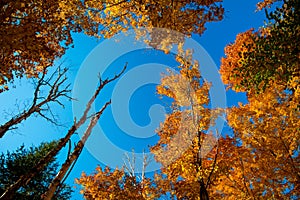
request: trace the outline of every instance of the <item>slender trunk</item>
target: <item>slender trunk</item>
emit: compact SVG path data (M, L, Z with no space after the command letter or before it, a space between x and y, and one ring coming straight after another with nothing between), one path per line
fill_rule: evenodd
M89 125L83 136L79 142L77 144L72 153L65 162L62 166L60 170L55 177L48 188L48 192L47 190L41 197L45 200L51 200L57 188L68 171L72 164L80 155L85 144L85 143L89 137L94 126L95 126L103 112L106 108L111 102L112 101L108 101L103 107L91 120Z
M40 160L34 168L28 173L23 175L13 184L8 187L0 197L1 200L8 200L13 199L13 196L19 188L26 184L44 168L58 153L67 143L78 128L86 122L88 116L88 112L89 112L92 105L102 89L109 83L120 77L123 72L125 71L127 64L126 64L121 72L110 79L107 79L103 81L100 78L100 84L87 104L83 114L78 122L74 121L74 123L70 129L69 129L67 134L65 137L61 138L57 146L47 154L44 158ZM52 94L56 94L58 87L65 79L64 79L60 82L58 82L59 78L55 81L54 85L58 85L55 90L52 86L48 96L45 101L48 99L52 99L54 98L50 95ZM35 96L33 105L35 105L36 104L38 88L37 88L35 92ZM104 109L107 105L109 104L105 104ZM61 95L61 93L59 93L56 95ZM60 78L61 76L63 74L60 74ZM40 85L38 87L42 85L40 83ZM97 115L99 112L95 114Z

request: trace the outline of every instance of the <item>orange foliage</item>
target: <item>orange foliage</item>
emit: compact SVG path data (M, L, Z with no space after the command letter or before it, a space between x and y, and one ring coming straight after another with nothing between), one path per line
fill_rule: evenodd
M71 32L83 32L88 35L92 36L109 38L119 32L127 30L131 28L135 29L138 37L143 34L136 28L144 28L151 29L157 27L180 32L180 34L170 34L166 31L152 33L151 45L155 47L167 45L171 43L177 43L183 39L182 34L202 33L205 29L204 25L208 22L221 20L223 16L223 7L217 3L222 0L170 1L156 1L152 0L142 1L124 1L108 0L102 1L88 0L84 1L70 0L71 1L63 0L59 1L47 0L45 1L39 0L31 2L22 0L23 1L5 1L1 2L0 13L0 44L1 48L0 59L0 81L1 91L8 89L7 83L12 82L15 77L21 77L25 75L29 77L35 77L46 67L53 65L54 60L61 57L65 52L66 48L73 42Z
M221 73L223 83L229 85L229 88L231 88L236 91L244 91L247 89L243 87L241 85L242 80L245 78L245 74L239 70L243 65L246 61L248 53L250 53L255 50L255 41L254 39L256 35L253 33L253 29L250 30L239 34L238 34L234 43L226 46L225 49L225 54L226 58L222 58L221 60L220 75Z
M116 169L113 172L108 166L103 170L98 166L95 173L87 176L84 172L79 179L75 179L76 183L82 186L81 192L85 199L93 199L97 200L110 199L126 199L147 200L156 199L159 195L160 189L154 186L150 180L146 178L142 180L142 182L137 181L136 177L130 176L125 173L123 169L120 170Z
M257 5L256 4L258 10L261 10L267 7L269 7L274 3L278 1L281 1L279 0L263 0L265 1L258 2Z

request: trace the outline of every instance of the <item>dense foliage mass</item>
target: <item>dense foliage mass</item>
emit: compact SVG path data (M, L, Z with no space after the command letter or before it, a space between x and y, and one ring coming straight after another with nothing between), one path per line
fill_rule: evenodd
M300 142L300 123L299 116L300 112L299 63L299 6L299 1L290 0L284 2L272 12L267 12L268 24L257 31L251 30L237 35L236 41L225 48L226 57L222 59L221 72L223 82L236 91L247 92L248 103L227 109L227 117L228 124L232 129L233 133L223 133L222 136L207 132L209 126L217 116L223 112L219 109L213 110L208 108L209 98L208 94L210 85L202 80L198 64L192 60L189 51L177 56L180 74L169 73L161 79L161 83L157 88L157 92L173 99L172 110L158 129L159 141L151 150L156 160L162 164L161 172L155 175L152 184L158 186L159 190L151 191L155 198L166 194L168 198L181 199L254 199L258 198L271 199L296 199L300 197L300 158L299 154ZM90 193L99 195L104 194L104 190L96 190L99 184L87 181L97 177L100 182L113 179L113 174L118 172L107 169L110 174L106 176L98 172L90 176L83 175L78 182L82 184L84 194ZM265 1L258 4L258 10L270 6L274 1ZM142 199L154 199L146 196L142 194ZM107 199L115 199L107 194ZM213 140L218 140L216 146ZM143 193L143 186L139 191ZM134 198L141 198L137 194ZM138 181L137 185L144 183ZM135 180L130 184L135 184Z
M185 34L197 33L201 34L205 29L206 22L221 20L223 15L223 9L218 0L168 1L156 1L152 0L142 1L135 0L129 1L124 1L106 0L102 1L88 0L80 1L76 0L66 1L41 0L35 1L21 0L23 1L9 1L5 0L0 2L0 44L1 48L0 57L0 92L8 89L8 83L13 81L15 77L20 77L25 75L29 77L35 77L45 69L43 68L54 65L54 60L64 55L65 51L73 42L71 33L78 32L83 32L88 35L92 36L109 38L117 33L133 28L146 28L150 29L154 27L165 28L178 31ZM169 40L171 35L164 31L159 34L152 35L152 46L159 46L164 41L174 42ZM175 42L181 38L177 38L173 33Z
M225 50L226 57L222 59L221 70L222 78L224 83L229 85L232 89L238 91L248 91L252 89L256 90L258 92L263 92L265 88L271 85L275 82L285 85L295 77L299 77L300 68L299 66L300 50L299 48L300 44L299 40L300 34L300 5L299 1L293 0L284 1L282 7L277 7L273 12L267 12L268 23L257 31L251 30L238 34L234 43L226 47Z

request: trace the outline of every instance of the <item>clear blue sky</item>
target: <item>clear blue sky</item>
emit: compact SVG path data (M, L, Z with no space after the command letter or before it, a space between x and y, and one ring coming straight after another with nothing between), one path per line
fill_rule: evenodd
M213 59L217 66L219 66L221 57L224 56L224 47L229 43L234 41L237 34L245 31L253 27L256 28L262 26L265 19L264 12L255 12L257 0L246 0L242 1L228 0L223 3L225 10L225 16L222 22L207 24L207 31L200 37L194 34L193 38L200 43ZM18 126L18 129L5 135L0 141L0 152L17 149L23 142L26 146L37 145L44 141L49 141L53 139L57 139L65 135L67 130L64 126L58 128L36 117L30 117L27 121ZM137 138L124 134L119 128L113 118L111 106L104 112L104 114L99 122L109 140L116 146L130 152L133 147L137 152L147 149L148 145L153 145L157 139L155 135L144 138ZM140 126L145 126L150 122L150 118L148 114L149 108L154 104L161 104L161 101L155 93L155 84L148 84L135 91L131 97L128 106L133 120ZM73 83L78 75L79 68L85 59L89 54L101 41L79 34L75 34L74 37L75 48L69 50L62 60L64 60L64 65L70 68L69 73L69 82ZM147 63L159 63L172 66L176 64L170 55L164 55L160 52L148 51L134 51L120 57L108 69L103 75L111 75L120 70L125 62L128 62L128 68L127 72L139 65ZM15 105L19 104L21 110L23 105L29 102L32 97L33 86L25 80L15 82L16 89L0 94L1 103L0 108L1 112L0 121L1 125L12 112L17 113L18 109ZM67 183L74 185L74 178L80 177L81 172L84 171L89 174L95 169L97 165L102 163L85 149L84 149L68 179ZM65 102L67 107L63 110L59 108L53 108L68 128L73 120L72 102ZM227 91L227 106L237 105L238 101L245 102L246 100L245 95L235 93L235 92ZM102 103L110 98L110 92L117 82L115 82L101 95L101 99L97 99L96 104L96 109L101 107ZM104 149L99 142L99 150L114 159L110 149ZM62 162L66 156L66 149L58 156ZM75 192L72 199L82 199L78 192ZM94 63L96 67L102 67L102 60L99 60ZM105 50L108 53L116 51L113 47ZM78 141L77 135L72 141ZM229 131L225 126L224 132ZM97 76L97 71L93 74Z

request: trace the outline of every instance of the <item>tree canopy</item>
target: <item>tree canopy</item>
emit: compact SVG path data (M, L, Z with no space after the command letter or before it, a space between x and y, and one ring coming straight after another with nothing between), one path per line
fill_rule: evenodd
M54 65L56 59L61 58L73 43L73 33L80 32L98 38L107 38L134 28L137 39L145 34L143 30L150 34L150 40L143 41L153 47L167 52L174 43L178 48L176 72L170 71L162 75L160 84L156 88L158 94L171 99L171 105L165 119L156 130L159 140L149 149L156 161L161 164L161 169L149 177L144 172L136 174L133 167L124 166L119 169L98 166L93 174L88 175L84 172L76 181L85 199L157 199L165 197L171 199L196 199L200 200L217 199L300 199L300 128L299 46L300 2L296 0L282 0L275 4L276 0L265 0L257 4L258 10L265 9L268 22L258 30L252 29L237 35L235 41L225 47L225 57L221 59L220 73L223 83L236 92L246 92L247 102L226 108L212 108L209 93L212 85L201 76L201 69L208 66L202 66L201 61L193 60L193 49L184 49L184 36L201 35L205 30L206 23L223 20L224 10L220 0L189 0L185 1L173 0L105 0L101 1L89 0L52 1L48 0L28 1L24 0L12 1L5 0L0 2L0 46L0 93L8 89L8 85L17 77L26 76L35 79L37 84L34 92L32 105L0 126L0 137L33 114L37 114L56 125L55 121L45 115L46 111L51 112L50 102L63 106L59 98L64 97L71 100L69 86L64 87L66 70L58 70L48 78L47 70ZM112 103L108 99L98 111L90 113L93 105L104 87L121 76L126 69L127 64L121 72L110 79L99 78L99 83L87 103L79 119L75 119L62 138L56 142L43 143L39 147L27 149L23 146L16 151L0 155L0 199L70 199L71 188L63 182L72 169L90 136L92 130L107 107ZM213 128L219 116L225 118L229 130L220 133ZM56 156L69 143L67 159L60 166L56 161ZM71 140L85 123L88 123L82 137L72 147ZM39 95L42 87L48 87L48 95ZM143 171L148 165L144 159ZM276 5L275 9L268 10L272 5ZM159 31L152 31L160 27Z
M73 33L82 32L91 36L108 38L120 32L133 28L150 28L154 27L165 28L186 34L197 33L201 34L205 29L206 22L221 20L223 15L223 9L218 0L211 0L201 1L197 0L187 1L139 1L135 0L131 1L119 1L111 0L99 1L89 0L79 1L75 0L58 2L50 0L42 1L9 1L5 0L0 3L1 14L0 15L0 33L1 37L0 42L1 49L0 66L0 92L8 89L8 83L13 81L15 77L21 77L25 75L29 77L35 77L47 67L53 65L55 60L65 54L65 50L73 43ZM161 44L163 40L167 40L171 35L168 34L164 36L160 35L152 35L152 46L157 46ZM176 36L173 40L177 41ZM160 34L166 34L165 31Z
M226 120L233 132L220 134L208 132L208 128L223 111L209 108L209 92L210 84L203 80L200 73L198 63L191 59L191 53L187 51L176 57L179 64L179 73L170 72L161 78L161 83L157 88L158 94L166 96L173 100L171 112L167 114L166 119L160 126L157 132L160 138L156 145L151 148L157 162L162 164L160 171L151 179L152 184L157 186L160 190L155 190L156 198L167 194L170 199L255 199L259 198L270 199L296 199L300 197L299 189L300 177L300 162L299 149L300 145L299 96L299 46L297 38L299 38L299 1L288 0L283 2L274 11L266 12L266 16L269 21L265 26L256 31L254 29L238 34L235 42L225 47L225 56L222 60L220 71L223 81L230 88L238 92L247 92L247 103L242 104L226 109ZM109 188L115 188L112 182L118 180L112 176L119 170L106 169L108 176L98 170L95 174L88 176L84 173L78 182L83 186L83 193L88 195L103 193L94 190L99 186L96 180L101 176L101 181L110 180ZM258 4L258 9L264 9L276 1L265 1ZM106 199L117 199L112 196L108 193ZM126 187L116 187L125 193ZM106 191L104 186L100 185L101 192ZM142 182L130 182L139 186ZM143 199L152 199L141 195ZM144 191L139 189L135 191Z
M285 85L295 77L299 77L299 64L300 52L299 48L300 44L298 39L300 36L300 8L299 1L291 0L283 1L282 7L278 7L273 11L270 12L266 11L266 15L269 22L263 27L256 31L252 29L237 35L236 40L233 44L228 45L225 49L225 53L226 57L222 59L220 72L224 83L229 85L229 87L237 91L248 91L253 89L260 93L267 87L271 85L275 82L280 83Z

